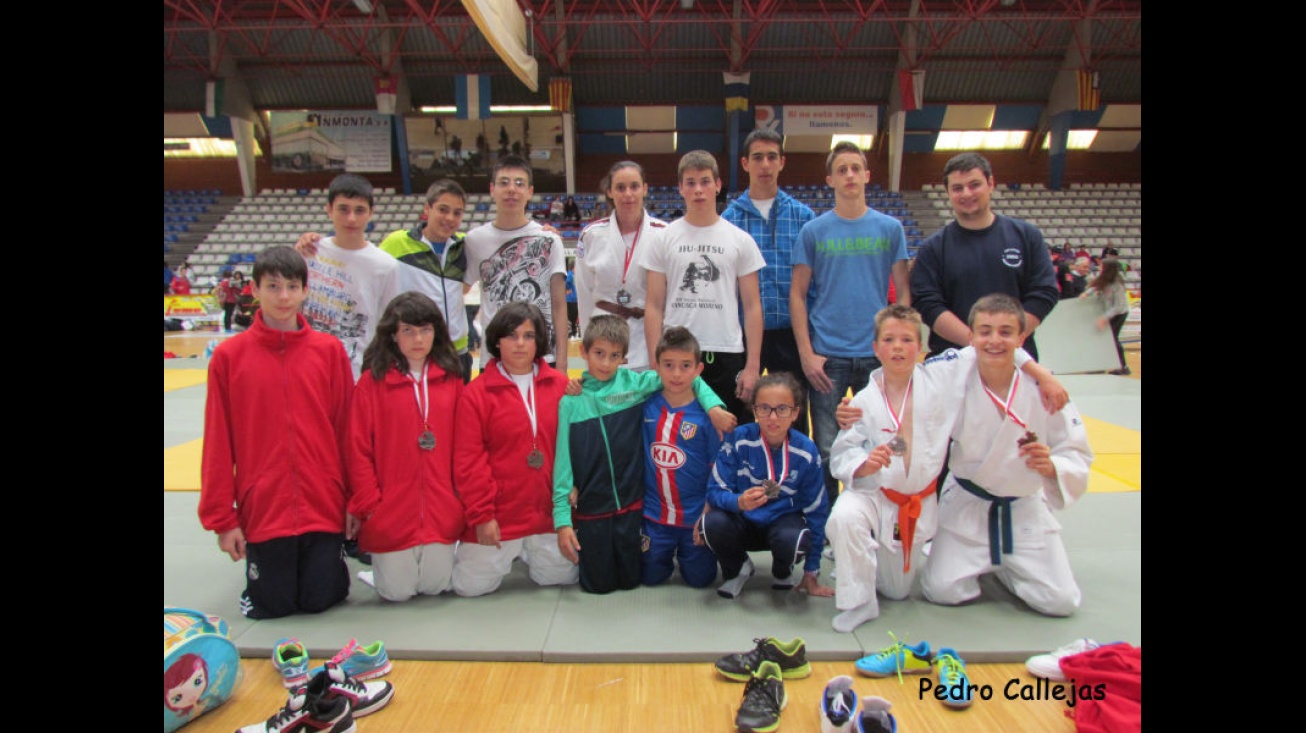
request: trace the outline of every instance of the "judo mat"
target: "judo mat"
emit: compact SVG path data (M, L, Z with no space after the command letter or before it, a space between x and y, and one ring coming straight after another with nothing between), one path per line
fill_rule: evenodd
M955 648L969 662L1018 662L1082 636L1141 645L1141 381L1102 375L1061 376L1085 419L1096 458L1088 495L1056 516L1084 602L1072 618L1049 618L1032 611L990 576L984 577L982 599L960 607L939 607L923 600L917 588L906 601L881 600L881 616L848 635L833 632L834 600L770 590L769 559L764 552L752 555L758 571L735 601L719 598L712 589L691 589L675 577L665 585L599 596L584 593L577 587L541 588L529 581L524 564L518 561L498 592L479 598L419 597L399 605L383 601L354 575L368 566L348 559L353 580L349 599L326 613L252 622L240 615L237 598L244 586L244 562L234 563L218 549L215 536L201 528L197 517L199 456L204 406L203 360L165 360L164 602L218 614L229 622L233 638L243 656L265 657L280 637L298 636L315 659L329 658L353 637L365 644L382 639L395 659L572 662L701 662L752 648L754 637L805 638L810 658L820 661L849 661L892 644L889 630L901 638ZM822 566L822 582L832 585L838 568L827 559ZM168 377L171 371L201 372L197 375ZM573 357L570 372L581 367Z

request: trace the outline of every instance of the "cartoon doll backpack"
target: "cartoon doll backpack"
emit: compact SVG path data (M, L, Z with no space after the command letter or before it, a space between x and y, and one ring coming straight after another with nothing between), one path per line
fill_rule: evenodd
M229 699L243 678L238 651L230 638L228 624L217 616L183 608L164 606L164 733L170 733Z

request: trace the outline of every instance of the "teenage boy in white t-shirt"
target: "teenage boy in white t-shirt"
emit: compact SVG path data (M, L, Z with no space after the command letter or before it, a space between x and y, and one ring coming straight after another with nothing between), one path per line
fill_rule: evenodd
M718 215L715 201L721 186L718 164L709 152L698 150L684 154L678 165L679 188L685 203L686 216L668 225L658 246L643 249L640 263L647 271L647 293L645 309L646 339L650 353L654 353L665 326L685 326L700 342L705 367L701 377L723 400L742 425L753 420L749 406L760 371L763 319L757 274L766 264L753 237ZM741 302L743 307L743 330L738 317Z
M364 178L354 174L342 174L333 179L328 189L327 211L335 232L334 236L318 240L315 255L308 259L308 278L307 297L301 310L314 329L332 334L341 340L350 358L355 381L361 372L363 352L372 339L377 321L390 301L401 292L399 262L366 239L366 228L373 212L373 186Z
M502 304L524 300L535 305L549 318L552 333L548 343L554 344L554 354L541 356L566 372L569 333L566 303L566 268L562 239L556 234L548 232L528 215L526 209L533 194L532 171L525 159L511 155L498 158L491 178L490 191L496 205L495 220L469 232L464 240L468 260L463 281L470 285L480 281L482 290L479 320L488 325ZM481 356L482 366L489 359L483 349Z

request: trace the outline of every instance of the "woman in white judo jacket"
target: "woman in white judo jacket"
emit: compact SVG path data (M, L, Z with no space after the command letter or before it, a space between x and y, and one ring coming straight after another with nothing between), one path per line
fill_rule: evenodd
M944 465L951 433L961 413L961 394L976 365L974 349L949 350L918 365L923 332L920 314L906 306L892 305L876 314L875 352L883 366L872 374L871 383L837 412L842 429L831 448L831 471L844 485L825 526L836 564L836 608L841 611L832 622L834 630L846 633L879 616L877 592L897 601L907 597L916 573L923 563L922 546L935 535L937 523L936 480ZM1022 349L1016 352L1016 364L1037 381L1048 409L1059 409L1068 400L1064 387Z
M609 217L595 221L583 229L577 245L574 272L578 310L579 332L583 333L590 318L597 314L610 313L624 319L630 329L630 343L626 364L630 369L645 370L651 365L646 343L643 317L646 293L646 272L639 264L641 250L656 245L667 223L650 216L644 209L646 187L642 166L632 161L622 161L613 165L603 183L604 190L614 209Z

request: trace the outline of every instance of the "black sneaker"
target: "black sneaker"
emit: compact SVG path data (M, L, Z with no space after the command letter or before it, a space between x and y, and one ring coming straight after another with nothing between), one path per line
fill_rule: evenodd
M354 717L362 717L377 711L387 705L395 694L393 684L387 681L362 682L350 677L336 662L328 661L307 685L307 691L310 696L319 696L326 700L341 698L348 700Z
M360 550L356 539L344 541L344 552L347 557L351 557L366 565L371 565L372 561L371 554Z
M240 728L236 733L355 733L356 729L349 701L346 697L325 698L308 692L306 687L300 686L292 691L284 708L263 722Z
M805 642L800 636L785 644L774 637L753 639L757 645L754 649L746 653L736 653L721 657L715 663L715 667L723 676L736 681L749 681L763 662L770 661L776 664L784 678L799 679L809 677L812 669L806 657Z
M744 690L741 703L736 716L736 728L743 733L769 733L779 727L781 712L788 702L780 667L774 662L768 660L761 662L758 670L749 680Z

